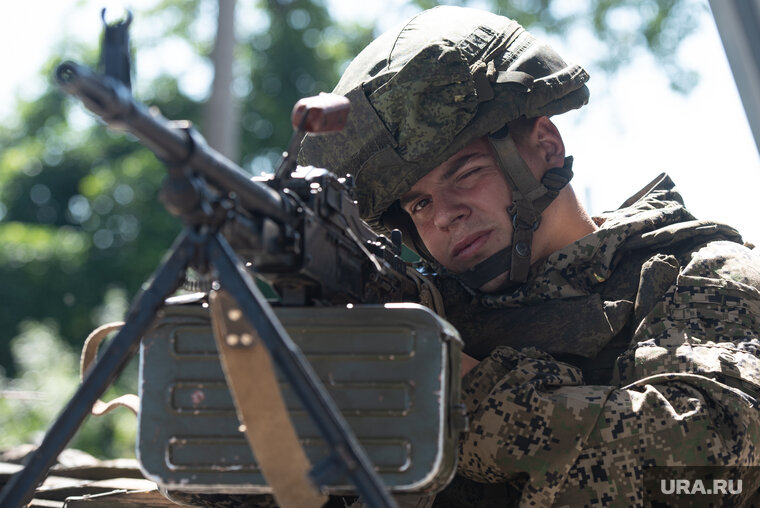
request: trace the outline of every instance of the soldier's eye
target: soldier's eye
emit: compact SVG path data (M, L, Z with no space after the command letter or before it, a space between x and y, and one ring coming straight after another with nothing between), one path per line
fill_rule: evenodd
M430 198L423 198L416 202L411 206L411 212L413 213L417 213L427 206L430 202Z
M463 180L475 175L476 174L483 168L480 167L474 167L476 168L469 169L462 172L458 178L458 180Z

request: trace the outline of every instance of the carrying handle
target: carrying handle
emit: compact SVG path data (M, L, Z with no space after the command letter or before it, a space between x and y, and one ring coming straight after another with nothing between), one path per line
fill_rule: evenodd
M99 346L106 337L122 328L125 322L113 322L102 325L91 332L86 339L84 343L80 359L80 381L84 381L85 376L89 369L96 359ZM140 405L139 397L135 394L126 394L104 403L100 398L96 401L91 410L91 415L100 416L107 414L117 407L124 407L128 409L137 416Z

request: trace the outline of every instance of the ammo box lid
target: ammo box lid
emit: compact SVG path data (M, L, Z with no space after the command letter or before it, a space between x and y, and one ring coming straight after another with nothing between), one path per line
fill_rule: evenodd
M459 358L461 343L456 329L426 308L412 303L339 307L281 307L274 310L293 340L302 350L357 437L387 487L396 492L436 491L447 484L455 470L456 441L464 423L459 402ZM140 359L140 400L137 453L146 477L169 489L193 492L270 493L239 425L217 353L206 306L198 303L165 306L150 334L142 340ZM279 376L281 389L295 428L313 466L327 456L326 446L287 383ZM352 492L352 486L345 479L329 486L332 493Z

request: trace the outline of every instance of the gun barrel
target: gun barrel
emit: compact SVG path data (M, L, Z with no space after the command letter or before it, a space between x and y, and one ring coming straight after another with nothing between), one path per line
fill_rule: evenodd
M170 165L187 166L201 175L210 183L226 193L234 192L244 208L267 216L279 222L287 222L290 216L291 206L278 192L265 185L251 180L249 175L234 163L207 145L201 136L191 129L189 123L169 122L156 108L150 109L133 98L129 89L113 78L96 75L86 67L67 60L56 68L56 80L65 92L80 99L87 108L114 129L127 131L135 136L161 160Z

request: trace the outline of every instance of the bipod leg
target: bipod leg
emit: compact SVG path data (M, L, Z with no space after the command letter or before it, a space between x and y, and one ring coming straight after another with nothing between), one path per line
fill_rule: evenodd
M209 238L208 262L216 269L221 287L235 299L246 319L255 326L259 336L269 350L271 357L289 383L325 440L332 455L331 459L341 465L342 472L347 475L366 505L373 508L397 507L347 424L309 363L287 333L272 309L224 237L218 233Z
M148 286L135 298L125 320L125 324L105 349L101 357L92 367L77 390L47 432L41 444L29 457L24 468L12 477L0 494L0 505L4 508L16 508L27 503L32 499L35 489L44 479L55 460L79 428L97 400L118 376L136 351L141 339L153 322L157 312L167 297L174 293L181 283L187 267L198 247L192 230L186 228L175 241L168 255L154 273Z

